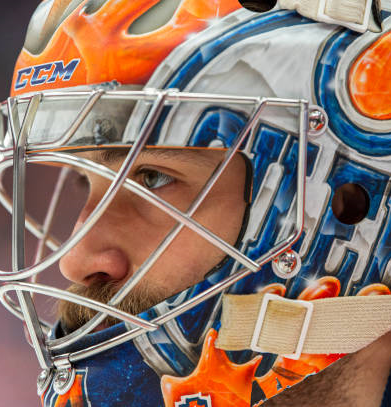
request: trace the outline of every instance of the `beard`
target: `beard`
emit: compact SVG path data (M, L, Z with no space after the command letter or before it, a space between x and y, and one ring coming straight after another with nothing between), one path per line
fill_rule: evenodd
M147 284L140 283L132 289L132 290L115 308L133 315L136 315L159 303L167 297L165 289L148 288ZM96 315L98 312L84 306L67 301L61 300L58 304L57 316L60 320L64 333L68 334L81 327ZM120 288L119 282L113 281L108 282L102 281L94 281L91 285L87 286L76 284L70 286L67 291L81 296L107 304ZM107 316L99 328L103 329L121 322L122 321L111 316Z

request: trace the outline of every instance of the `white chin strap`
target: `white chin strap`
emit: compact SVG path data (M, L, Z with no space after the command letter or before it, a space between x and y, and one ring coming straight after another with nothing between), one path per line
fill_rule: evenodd
M388 332L391 328L391 295L341 297L321 299L311 301L295 300L286 299L273 294L264 294L260 293L249 295L225 295L223 301L223 310L220 328L216 346L224 350L236 350L251 349L257 352L278 354L293 359L299 359L301 354L325 354L352 353L358 351Z
M282 9L296 10L299 14L317 21L344 26L359 32L364 32L368 30L379 33L381 29L375 21L372 12L372 4L374 0L279 0L277 5Z

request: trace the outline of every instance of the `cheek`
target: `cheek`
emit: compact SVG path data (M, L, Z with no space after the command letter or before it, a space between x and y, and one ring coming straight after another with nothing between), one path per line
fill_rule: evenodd
M194 217L199 223L233 246L236 242L242 226L245 210L247 205L243 199L242 191L235 191L235 193L225 193L222 191L217 191L199 208Z
M122 197L120 206L118 204L115 210L124 215L124 220L130 225L138 224L140 228L146 229L148 231L160 235L164 231L168 232L168 230L174 226L175 220L162 210L158 208L153 204L140 197L127 193Z
M152 227L157 227L169 225L172 227L178 222L174 219L163 210L157 207L153 204L138 196L128 193L127 197L124 201L125 205L132 205L133 209L137 215ZM156 194L160 198L175 208L184 213L186 212L197 195L197 193L194 188L174 188L168 187Z
M178 292L203 280L205 275L226 256L223 252L191 230L184 229L159 259L151 271L146 278L148 282L156 286L164 287L172 294Z
M185 231L180 233L171 245L159 259L149 274L147 278L152 285L157 286L163 286L172 294L180 291L202 280L209 269L213 267L214 257L219 255L213 251L213 247L202 239L196 236L190 231Z
M224 258L226 254L193 231L184 227L177 237L157 262L149 274L148 281L152 284L162 286L174 293L182 290L202 280L206 274ZM199 208L194 217L199 223L232 245L236 243L242 224L246 204L243 199L242 190L225 192L220 189L216 189Z

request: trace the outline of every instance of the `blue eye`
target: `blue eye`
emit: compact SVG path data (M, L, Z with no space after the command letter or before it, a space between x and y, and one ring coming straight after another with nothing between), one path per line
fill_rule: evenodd
M158 171L149 169L144 169L139 172L141 176L141 183L146 187L149 189L155 189L160 188L171 183L175 180L174 178L168 175Z

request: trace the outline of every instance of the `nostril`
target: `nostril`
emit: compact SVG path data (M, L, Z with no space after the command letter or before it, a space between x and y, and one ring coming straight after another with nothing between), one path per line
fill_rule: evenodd
M102 281L119 281L124 279L128 274L129 266L129 262L127 257L124 251L119 248L111 248L93 254L90 265L90 273L85 277L87 278L98 279Z
M60 268L61 272L66 278L72 282L89 286L95 281L106 282L118 282L124 280L128 275L130 267L130 262L125 252L119 247L107 249L93 250L86 240L75 247L60 260Z
M88 286L89 286L96 282L103 282L105 283L113 280L108 273L104 272L97 272L93 274L86 277L84 281L85 285Z

